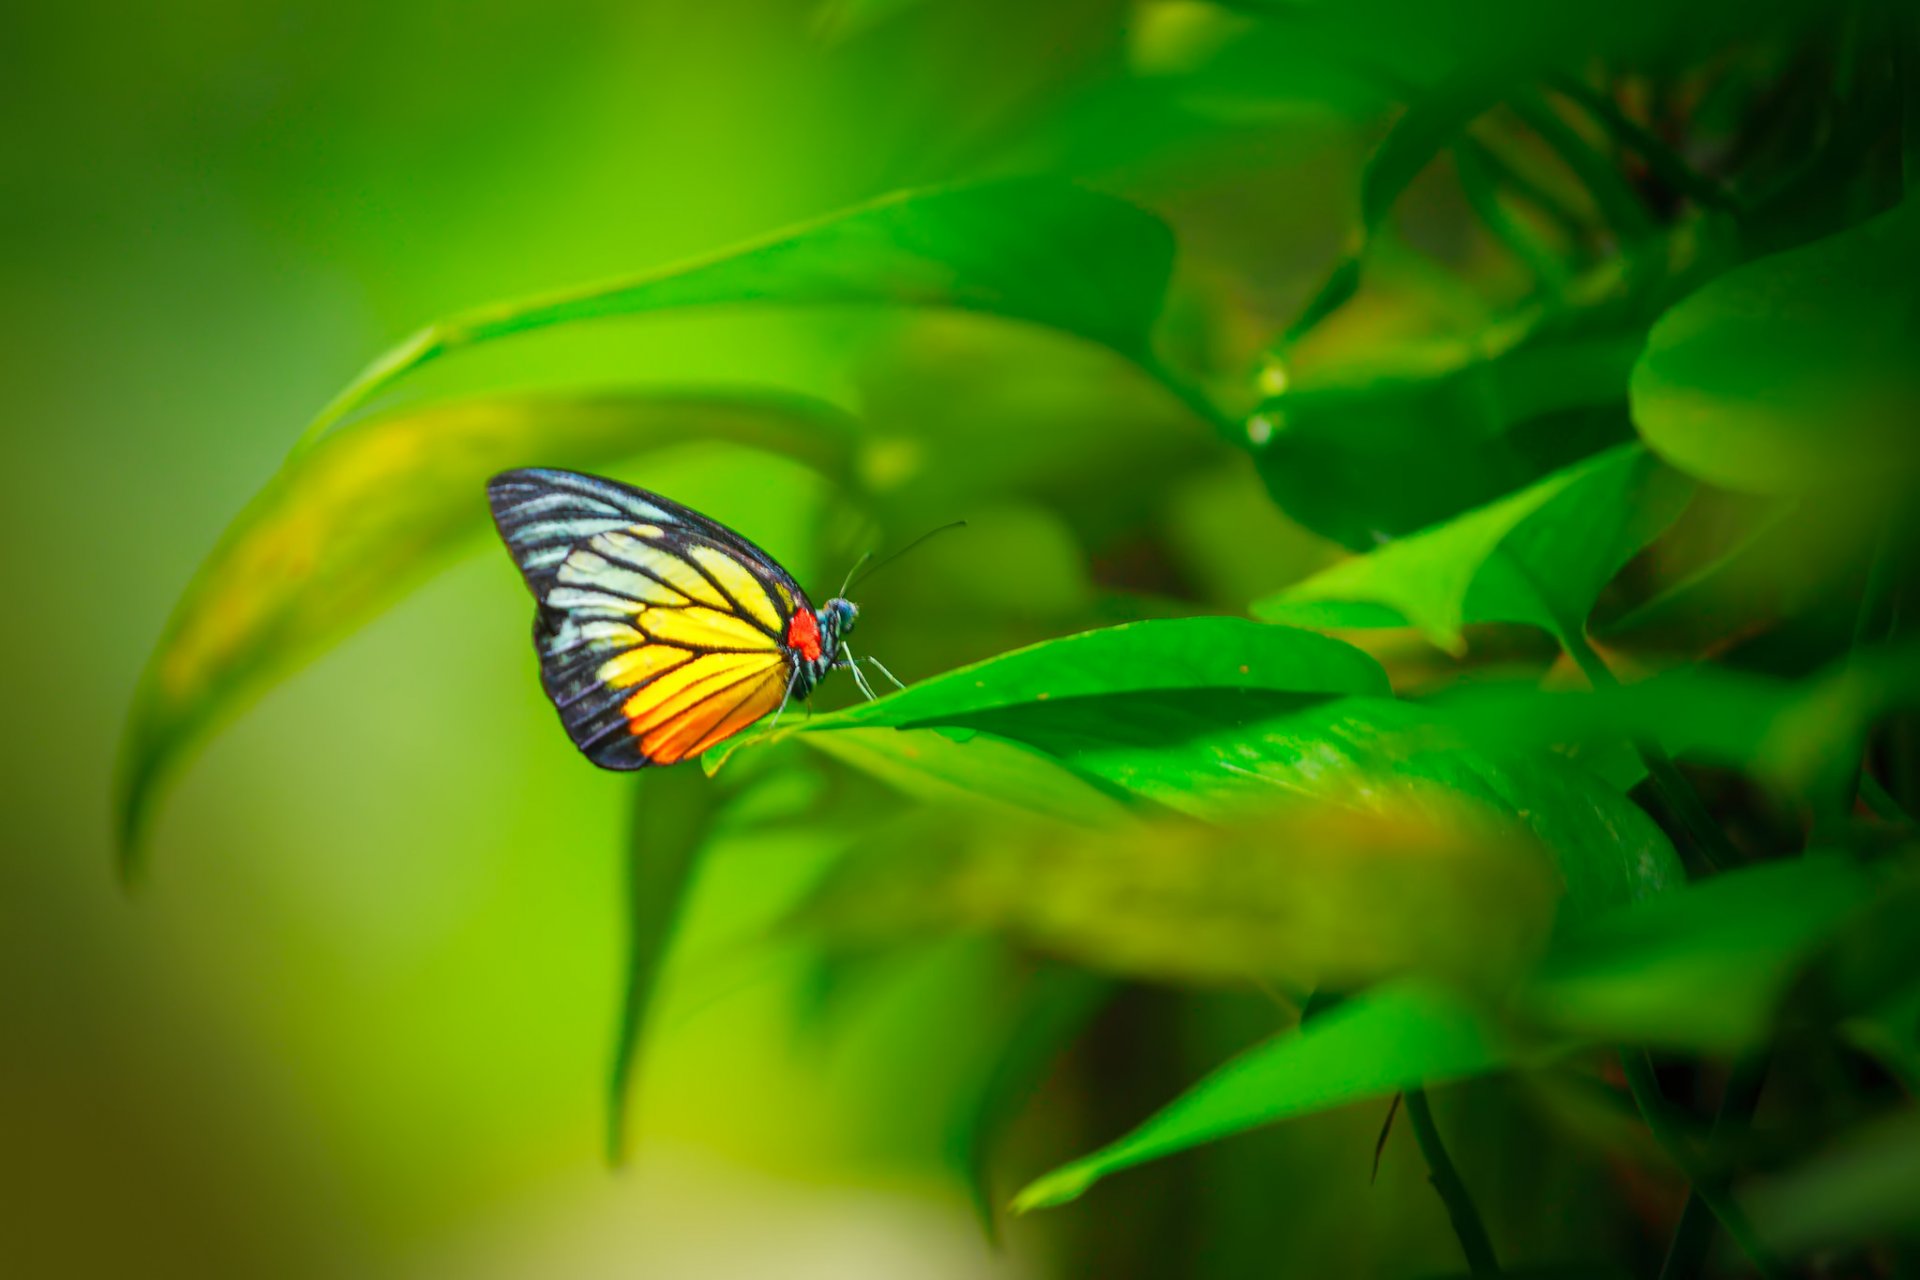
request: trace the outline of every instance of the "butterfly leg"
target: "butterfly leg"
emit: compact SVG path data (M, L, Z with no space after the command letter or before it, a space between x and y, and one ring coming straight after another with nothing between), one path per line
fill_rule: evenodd
M903 690L907 687L875 656L869 655L862 660L871 664L897 688Z
M781 717L789 702L800 673L797 666L788 682L782 701L774 716L768 726L767 732L769 736L777 727Z
M841 656L833 665L837 668L844 668L849 671L856 684L867 700L872 701L877 699L858 664L858 660L843 646L841 650Z

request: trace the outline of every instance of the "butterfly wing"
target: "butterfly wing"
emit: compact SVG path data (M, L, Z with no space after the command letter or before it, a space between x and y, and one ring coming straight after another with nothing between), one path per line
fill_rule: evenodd
M797 670L784 641L793 614L812 608L790 576L750 541L684 506L645 491L583 474L546 469L503 472L488 484L495 523L539 605L534 630L544 686L577 748L602 767L625 770L674 763L703 751L778 708Z

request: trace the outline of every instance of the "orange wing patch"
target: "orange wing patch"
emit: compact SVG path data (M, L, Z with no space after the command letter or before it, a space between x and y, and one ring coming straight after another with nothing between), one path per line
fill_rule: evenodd
M785 658L777 652L744 654L712 653L665 673L644 686L624 703L623 710L646 758L657 764L674 763L741 729L775 708L783 695L787 676Z

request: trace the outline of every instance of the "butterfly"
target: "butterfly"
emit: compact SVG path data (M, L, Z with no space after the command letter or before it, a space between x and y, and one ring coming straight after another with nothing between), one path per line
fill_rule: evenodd
M874 693L845 642L860 615L857 605L838 594L816 610L790 575L767 553L725 526L660 495L591 475L552 469L519 469L498 474L487 485L493 519L537 604L533 634L544 686L573 742L594 764L616 771L675 764L724 741L770 713L777 719L794 697L805 698L830 670L847 669L869 700ZM882 664L865 658L897 686L901 684Z

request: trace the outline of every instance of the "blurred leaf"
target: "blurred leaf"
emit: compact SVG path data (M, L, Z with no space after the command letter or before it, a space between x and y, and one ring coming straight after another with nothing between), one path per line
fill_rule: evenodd
M1116 985L1106 978L1061 965L1047 964L1036 967L1023 983L989 1067L976 1090L956 1116L948 1136L947 1156L950 1166L965 1179L987 1239L997 1242L997 1207L991 1184L991 1162L996 1144L1056 1061L1112 996Z
M123 872L131 873L155 790L193 742L299 663L319 653L401 595L488 521L483 489L487 476L535 456L547 465L588 466L687 441L727 441L792 456L831 474L845 474L854 441L850 421L825 405L784 396L660 395L643 396L494 398L431 406L353 424L289 461L236 519L197 572L150 657L135 697L122 747L117 819Z
M1920 915L1920 869L1909 860L1900 860L1887 867L1888 879L1877 887L1876 896L1808 958L1785 1001L1784 1020L1796 1026L1825 1027L1841 1021L1844 1037L1875 1057L1910 1090L1920 1081L1920 933L1912 925Z
M850 742L845 729L806 734L806 740L904 785L911 775L990 798L1021 796L1030 812L1058 788L1051 773L1033 774L1040 761L1060 765L1111 794L1127 795L1205 820L1234 821L1288 799L1313 798L1353 813L1457 823L1477 820L1480 837L1497 843L1521 828L1551 851L1567 890L1560 915L1564 922L1660 892L1684 879L1671 845L1652 820L1597 778L1542 751L1485 749L1440 718L1416 706L1378 698L1314 699L1274 691L1191 688L1023 702L935 716L928 706L916 718L919 730L864 729ZM962 772L952 762L965 754L931 746L942 733L967 735L964 748L1017 748L1035 755L1003 757L1009 770ZM875 711L906 695L869 704Z
M1492 501L1626 437L1629 426L1611 407L1624 401L1626 379L1643 340L1639 330L1587 337L1544 332L1500 351L1450 358L1438 369L1403 360L1402 365L1299 375L1286 391L1262 404L1251 421L1255 461L1277 504L1302 524L1353 549L1368 549Z
M1532 683L1479 683L1440 698L1434 710L1471 741L1524 748L1636 739L1656 740L1674 754L1741 768L1765 780L1805 795L1831 787L1859 761L1869 729L1892 711L1920 706L1920 658L1912 644L1862 651L1805 680L1791 681L1702 665L1682 667L1622 687L1580 692L1542 690Z
M1634 421L1649 446L1681 470L1730 489L1767 493L1795 493L1825 486L1860 486L1873 491L1908 480L1919 457L1912 424L1920 413L1920 365L1913 356L1920 325L1920 204L1909 203L1848 231L1732 270L1673 308L1657 323L1631 380Z
M1397 986L1369 992L1228 1062L1123 1138L1032 1181L1013 1201L1019 1213L1073 1201L1104 1176L1160 1157L1278 1121L1393 1093L1409 1087L1479 1074L1505 1064L1509 1054L1469 1008L1455 997L1420 986Z
M1692 489L1639 448L1629 444L1557 473L1510 497L1335 566L1254 606L1257 615L1272 621L1337 626L1416 625L1436 644L1455 653L1464 651L1463 623L1510 622L1538 625L1557 636L1578 635L1600 591L1627 561L1678 516Z
M1601 910L1663 892L1685 879L1669 840L1640 810L1597 778L1544 752L1480 746L1416 705L1370 698L1350 698L1256 715L1227 701L1189 698L1140 706L1121 700L1093 700L1059 715L1031 707L978 719L981 727L1035 745L1076 769L1176 810L1211 819L1228 819L1286 798L1308 797L1362 814L1431 815L1436 822L1464 823L1477 813L1486 839L1499 839L1517 824L1551 851L1566 889L1559 918L1566 924Z
M627 864L627 956L623 997L609 1083L606 1150L609 1165L624 1164L628 1140L628 1111L648 1011L700 854L724 800L725 788L692 770L652 769L634 776Z
M1388 692L1386 676L1374 659L1357 648L1312 631L1263 625L1232 617L1198 617L1135 622L1045 641L913 684L903 691L811 720L803 727L810 731L838 730L850 726L910 726L957 722L957 717L998 707L1150 691L1197 690L1265 690L1308 695Z
M995 314L1056 328L1106 346L1153 368L1149 332L1159 313L1172 264L1173 238L1162 221L1133 205L1059 180L1034 178L904 192L687 264L545 296L480 307L437 322L380 356L324 410L302 437L306 443L411 371L452 351L559 323L722 304L840 305L877 304L951 307Z
M1172 819L1079 836L1048 830L994 830L949 844L868 849L842 863L799 910L795 923L839 942L900 943L935 929L1002 932L1018 943L1104 971L1165 981L1232 984L1259 977L1292 992L1347 988L1415 972L1490 989L1502 986L1538 955L1547 937L1560 887L1544 853L1515 826L1491 830L1483 815L1430 805L1417 812L1348 810L1294 803L1220 826Z
M1592 1042L1615 1042L1714 1052L1738 1051L1760 1042L1770 1030L1788 984L1814 946L1868 899L1873 882L1855 863L1840 857L1814 857L1733 871L1592 921L1558 945L1521 1000L1526 1011L1549 1026Z
M1126 807L1097 786L1023 744L976 734L961 742L936 731L862 727L805 736L806 743L921 800L932 802L985 801L1014 812L1085 825L1112 826L1130 820Z
M1793 502L1783 502L1737 513L1737 525L1722 544L1622 613L1594 618L1590 630L1597 639L1658 637L1667 647L1683 651L1711 650L1749 627L1767 624L1801 604L1812 589L1809 557L1804 554L1809 521L1805 510ZM1818 567L1830 573L1833 566L1822 564Z
M1909 1107L1842 1138L1829 1149L1799 1167L1768 1180L1747 1198L1754 1222L1775 1248L1788 1253L1861 1242L1892 1233L1912 1238L1920 1233L1920 1113Z
M1369 157L1361 176L1360 222L1352 247L1276 343L1276 355L1283 361L1292 346L1356 293L1367 247L1408 187L1477 117L1498 102L1500 87L1475 76L1437 90L1422 93L1403 113Z

